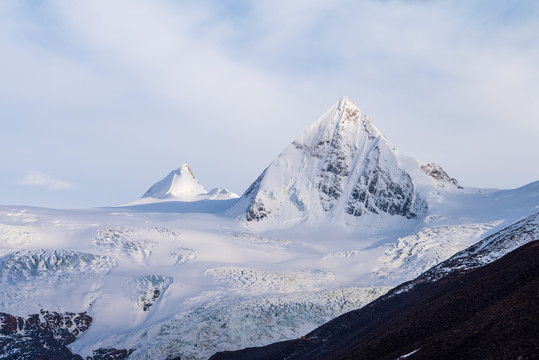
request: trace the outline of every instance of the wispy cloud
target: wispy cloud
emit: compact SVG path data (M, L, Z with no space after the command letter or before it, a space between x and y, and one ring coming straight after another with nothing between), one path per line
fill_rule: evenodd
M38 171L34 171L30 170L24 178L16 182L16 184L23 185L39 186L44 187L48 189L59 190L71 190L75 188L74 184L68 182L54 177Z

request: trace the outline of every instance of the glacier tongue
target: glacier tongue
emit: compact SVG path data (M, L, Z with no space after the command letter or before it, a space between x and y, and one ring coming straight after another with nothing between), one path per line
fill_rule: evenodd
M363 112L346 96L334 105L278 156L244 194L232 210L237 214L244 214L248 222L266 222L283 227L303 221L316 222L325 218L338 225L354 225L367 221L359 218L380 215L400 216L404 219L417 219L427 211L427 203L417 190L415 184L415 177L426 177L426 173L419 171L420 163L397 152L394 147Z

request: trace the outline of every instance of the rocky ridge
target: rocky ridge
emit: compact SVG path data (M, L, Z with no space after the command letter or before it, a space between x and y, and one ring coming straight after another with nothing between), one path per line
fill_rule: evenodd
M404 284L399 287L398 291L406 291L420 283L435 281L451 273L458 271L466 271L480 267L492 262L498 259L517 248L527 243L535 240L539 240L539 213L535 213L487 237L428 270L412 281Z

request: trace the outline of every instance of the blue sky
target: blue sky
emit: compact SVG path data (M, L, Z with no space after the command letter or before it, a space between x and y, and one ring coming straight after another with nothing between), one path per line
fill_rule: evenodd
M86 207L120 203L139 198L148 187L187 161L205 188L224 187L241 194L277 154L344 94L352 99L401 151L424 162L436 162L466 186L514 188L539 179L539 3L535 1L334 1L330 0L264 1L99 1L4 1L0 3L0 114L0 204L19 204L53 207Z

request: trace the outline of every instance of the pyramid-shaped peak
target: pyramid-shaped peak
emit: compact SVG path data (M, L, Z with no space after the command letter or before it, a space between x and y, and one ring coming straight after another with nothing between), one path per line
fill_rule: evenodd
M188 164L184 163L180 168L172 171L163 179L152 186L150 188L142 197L150 197L162 199L166 198L183 197L191 195L207 194L207 192L201 184L197 180Z
M238 212L244 211L247 221L254 222L268 221L278 227L305 221L316 223L325 219L335 223L351 225L368 223L373 217L393 216L401 218L405 221L417 219L424 213L426 206L422 198L418 195L411 174L417 170L417 161L400 156L396 149L374 125L366 114L361 111L358 106L345 96L331 107L271 163L245 193L235 206Z

